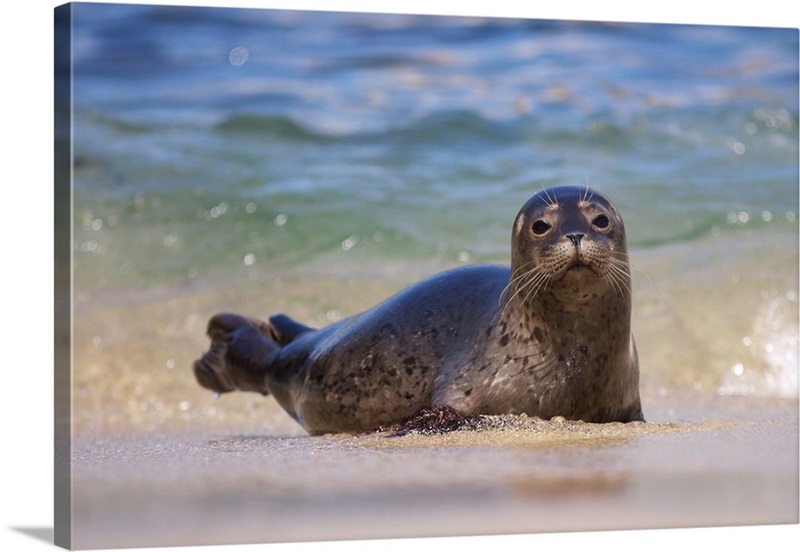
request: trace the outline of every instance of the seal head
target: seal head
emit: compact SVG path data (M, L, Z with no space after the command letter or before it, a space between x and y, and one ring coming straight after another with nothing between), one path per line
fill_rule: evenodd
M614 205L601 195L586 188L561 187L542 191L527 202L516 217L512 242L512 277L510 288L514 294L521 294L524 302L535 299L540 291L558 298L565 306L581 304L609 293L630 306L630 274L625 231L622 219Z

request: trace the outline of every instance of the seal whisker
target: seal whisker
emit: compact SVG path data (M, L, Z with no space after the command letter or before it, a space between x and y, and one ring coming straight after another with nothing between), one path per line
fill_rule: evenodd
M530 288L524 298L522 303L525 303L534 298L542 289L546 289L547 285L552 278L552 275L546 271L539 271L519 289Z
M530 272L537 270L537 260L532 260L522 265L513 271L509 284L510 285L513 283L518 282L522 280L526 277L532 273Z
M516 288L514 292L508 300L506 304L510 303L521 291L528 283L523 283L523 281L531 275L536 273L537 269L538 268L534 267L524 273L518 275L510 280L507 289L511 289L512 285ZM522 285L518 284L522 283Z
M537 264L537 260L532 260L523 264L514 270L512 274L512 281L519 278L527 273L529 266ZM525 273L522 272L525 271Z
M620 279L618 275L614 272L608 272L605 276L605 278L620 296L624 296L624 290L629 289L626 283Z
M549 206L555 206L557 203L557 197L555 197L555 193L552 198L550 195L550 191L544 187L543 191L545 198L545 203Z
M533 294L531 296L530 289L523 300L524 303L537 293L543 282L549 279L547 272L540 266L534 266L533 268L515 278L512 282L520 285L516 285L516 289L513 295L509 298L504 307L503 312L515 297L529 288L532 288Z
M502 292L500 292L500 300L501 302L498 306L502 304L503 298L508 292L508 291L515 282L526 275L521 272L529 266L536 263L535 259L526 263L516 268L511 274L511 276L508 280L508 284L504 287Z
M628 275L631 273L630 266L631 259L630 259L629 255L625 254L626 255L621 255L617 257L610 257L611 261Z
M607 266L626 278L630 278L630 273L629 266L627 261L623 259L613 257L609 257L608 260Z
M626 254L624 260L621 260L622 263L627 262L629 266L631 273L631 277L633 272L639 274L643 277L647 284L645 287L647 292L651 299L653 298L652 293L653 281L648 273L637 260L637 259L629 254Z
M587 181L587 183L585 187L583 195L581 199L582 202L589 202L593 199L594 195L594 194L589 185Z
M521 272L531 265L536 263L536 260L532 260L528 262L515 269L512 273L508 283L503 289L500 294L498 306L502 306L504 299L507 295L508 292L513 285L525 277L527 273L523 273Z
M614 286L620 295L624 295L625 290L626 291L631 294L630 277L629 272L624 261L611 257L606 265L607 269L605 272L605 276L612 286Z

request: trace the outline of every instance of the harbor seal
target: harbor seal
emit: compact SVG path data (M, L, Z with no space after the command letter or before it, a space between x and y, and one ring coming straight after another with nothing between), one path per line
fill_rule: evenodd
M192 366L199 385L220 393L241 390L270 395L311 434L363 431L399 422L426 408L447 408L466 416L521 413L546 419L557 416L588 422L643 421L639 392L638 356L631 331L631 284L625 231L620 213L606 197L588 188L565 186L542 190L524 204L513 223L511 266L475 265L453 269L433 276L398 293L372 309L320 329L311 328L280 314L263 321L234 314L216 314L207 325L212 347Z

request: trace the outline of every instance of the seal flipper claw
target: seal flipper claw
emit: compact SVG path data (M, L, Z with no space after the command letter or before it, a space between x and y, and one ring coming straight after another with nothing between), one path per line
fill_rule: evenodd
M280 345L273 339L269 324L233 314L217 314L209 321L207 334L211 339L211 345L208 351L194 363L194 373L199 384L219 394L237 390L258 392L264 395L269 395L265 382L265 374L273 353L280 349Z

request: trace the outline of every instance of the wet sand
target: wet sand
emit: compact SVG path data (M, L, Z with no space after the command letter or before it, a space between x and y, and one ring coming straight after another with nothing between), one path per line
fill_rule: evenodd
M798 523L797 403L720 398L708 402L697 397L669 397L650 409L653 422L601 425L507 417L487 419L488 429L433 436L341 435L307 437L265 405L267 423L247 422L236 429L203 424L184 429L75 436L73 458L73 532L75 548L102 548L499 534L571 531Z

